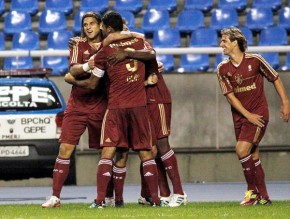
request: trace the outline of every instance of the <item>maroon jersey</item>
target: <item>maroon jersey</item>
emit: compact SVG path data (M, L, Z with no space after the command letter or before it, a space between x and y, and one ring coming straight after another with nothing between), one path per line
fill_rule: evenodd
M155 73L156 74L158 78L158 82L154 85L152 85L146 86L147 102L148 103L171 103L171 95L169 90L167 86L161 73L159 73L158 69L158 65L156 60L154 60L146 62L146 77L148 77L151 73Z
M67 113L72 111L76 112L89 113L93 113L104 112L107 106L107 100L106 95L105 84L101 82L101 86L97 90L93 91L89 89L81 88L76 86L72 86L71 94L68 100L67 107ZM82 39L74 46L70 50L70 66L77 64L82 64L88 62L89 59L95 52L86 39ZM78 79L86 79L90 77L90 74L84 74Z
M238 99L241 103L249 112L257 114L262 115L264 120L269 121L269 113L268 106L264 90L264 85L263 78L266 77L270 82L274 82L278 78L278 74L261 55L255 54L251 54L245 53L242 61L239 66L234 66L228 59L220 63L217 70L217 74L221 89L224 95L233 92ZM236 110L232 107L233 118L235 122L237 122L244 117Z
M137 38L130 38L122 40L116 41L102 48L96 55L94 59L96 67L96 71L106 71L107 77L108 106L108 109L125 108L129 108L142 106L146 106L146 95L144 86L145 74L145 66L143 62L132 59L127 59L114 65L115 66L110 66L107 61L107 57L115 53L117 49L139 50L144 49L144 43L143 39Z

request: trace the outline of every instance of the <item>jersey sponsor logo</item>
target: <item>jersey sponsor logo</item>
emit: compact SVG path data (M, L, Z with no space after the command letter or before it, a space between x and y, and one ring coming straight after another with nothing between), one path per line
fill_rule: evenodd
M237 93L245 92L248 91L255 90L256 89L256 85L255 82L251 85L242 87L236 86L238 87L234 88L234 92Z

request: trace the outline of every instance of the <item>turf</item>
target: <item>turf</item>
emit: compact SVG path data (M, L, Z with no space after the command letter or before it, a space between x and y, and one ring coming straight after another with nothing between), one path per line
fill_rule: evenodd
M82 203L72 204L62 204L62 206L58 208L48 209L43 209L38 205L33 204L29 205L0 205L0 219L38 219L42 218L53 219L72 219L77 218L86 219L95 218L100 219L104 218L109 219L119 218L117 219L128 218L143 218L150 219L161 218L178 219L195 218L204 219L219 218L248 219L253 218L257 219L261 218L264 219L273 218L277 219L284 218L290 218L290 201L276 201L270 206L260 206L260 205L244 207L240 207L238 202L192 202L178 208L141 206L133 203L127 204L122 208L113 208L109 207L104 209L89 209L87 204Z

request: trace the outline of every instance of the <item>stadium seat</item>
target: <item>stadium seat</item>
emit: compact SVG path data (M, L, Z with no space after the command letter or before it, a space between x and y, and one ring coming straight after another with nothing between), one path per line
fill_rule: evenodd
M35 15L38 11L39 9L38 0L11 0L10 10L14 10L20 12L26 12L30 14L31 15Z
M62 30L58 31L50 32L47 37L47 44L46 48L49 49L53 49L66 50L70 49L68 47L68 43L69 39L73 37L73 36L72 32L65 30Z
M47 56L43 58L42 65L40 65L44 68L51 68L52 70L51 76L52 75L57 76L66 74L68 71L68 66L69 64L68 57L64 56L54 57L49 57Z
M270 8L274 11L278 11L281 7L282 3L282 0L253 0L252 7L257 8Z
M65 30L67 29L66 18L64 12L48 10L45 9L41 14L39 18L39 29L38 29L40 34L45 35L51 32L58 30Z
M269 8L252 8L247 11L246 18L245 26L255 32L259 32L263 29L274 25L273 13L271 9Z
M189 9L195 9L203 11L205 13L209 12L213 7L214 5L214 0L185 0L184 7L184 9L188 10Z
M265 29L263 29L260 33L259 41L258 45L261 46L281 45L288 45L288 38L286 29L283 29L285 28L274 26L276 27L269 27Z
M225 59L229 58L229 56L222 54L224 53L218 53L220 54L216 54L215 57L214 71L216 71L218 65Z
M80 8L78 8L82 11L92 11L96 12L103 13L107 10L108 10L109 6L109 0L81 0Z
M216 30L217 31L219 31L224 28L232 26L237 26L239 25L238 14L236 10L231 9L227 8L222 8L224 9L214 9L211 13L211 20L210 27Z
M176 10L177 8L177 1L175 0L149 0L148 9L165 10L166 10L171 13L172 12Z
M135 18L133 12L129 11L124 11L125 10L121 11L117 11L126 21L128 23L126 23L129 29L134 28L135 26Z
M143 17L143 19L142 28L145 33L152 33L156 30L168 28L170 28L170 21L169 12L165 10L148 9L145 13Z
M157 60L163 63L164 71L167 72L172 72L174 69L174 56L172 55L158 55L157 53Z
M115 3L114 10L118 11L122 10L129 11L133 12L135 14L139 13L142 9L143 8L143 4L142 0L116 0Z
M38 33L28 30L30 31L25 31L18 33L13 34L12 40L12 44L11 49L14 50L36 50L40 49L40 41Z
M285 28L289 33L290 31L290 7L285 7L280 10L279 9L278 16L278 21L277 26Z
M0 17L5 11L5 4L4 0L0 0Z
M87 11L79 10L75 13L74 18L74 24L72 30L74 34L75 35L79 35L81 32L81 21L83 16L86 12Z
M5 45L5 38L3 32L0 32L0 50L5 50L6 46Z
M18 33L24 31L33 29L32 28L32 26L31 17L29 13L25 12L9 11L7 15L5 16L4 21L4 33L7 35L11 35L15 33Z
M218 35L216 31L212 28L199 28L201 29L196 29L196 30L192 32L190 41L189 46L192 47L208 47L217 46L218 44Z
M219 8L227 8L234 9L238 12L240 12L244 11L247 7L247 0L219 0L218 7Z
M55 11L59 11L63 12L67 15L71 14L73 10L73 1L71 0L46 0L46 4L45 9Z
M204 19L205 21L204 14L199 10L182 10L178 15L177 20L176 27L181 33L185 33L187 34L192 32L192 31L205 26Z
M181 45L181 40L179 31L175 29L169 28L165 29L161 29L153 32L153 37L152 44L153 48L165 48L180 47Z
M286 56L285 66L284 64L281 68L281 70L285 71L289 71L290 69L290 52L288 52Z
M239 28L245 36L247 40L248 46L252 46L254 45L253 34L251 30L249 28L245 27L241 27Z
M196 72L207 71L209 68L209 55L207 54L183 54L185 55L181 55L181 60L180 65L177 69L177 72L181 73L188 72Z
M33 68L33 61L32 57L9 57L4 59L4 68L5 70L20 69L29 69Z
M279 61L279 53L277 52L266 52L264 53L260 53L269 64L276 70L278 70L280 66Z

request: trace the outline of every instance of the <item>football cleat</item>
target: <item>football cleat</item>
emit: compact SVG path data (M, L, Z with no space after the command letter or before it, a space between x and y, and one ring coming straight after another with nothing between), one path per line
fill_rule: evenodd
M106 197L105 200L105 206L108 207L115 207L115 201L113 197Z
M88 207L91 208L97 208L102 209L106 207L104 206L106 206L104 201L102 201L99 203L96 202L96 200L92 201L94 202Z
M168 206L168 205L171 200L171 196L165 197L160 196L160 200L164 206Z
M143 205L152 205L152 201L151 197L145 197L145 198L141 196L138 200L138 204Z
M60 207L61 203L60 204L60 200L59 198L55 196L51 196L46 202L42 204L42 208L47 208Z
M267 199L261 198L260 200L259 198L258 204L261 205L271 205L272 203L273 202L269 199Z
M249 190L245 192L245 196L243 201L241 202L240 203L241 206L249 206L257 204L259 197L259 193L258 195L255 191L254 193L254 190Z
M123 200L119 200L115 202L115 207L118 208L125 206L124 205L124 201Z
M178 207L182 205L182 204L185 205L186 205L188 201L186 193L184 193L184 195L177 194L173 194L171 197L171 199L168 205L170 207Z

